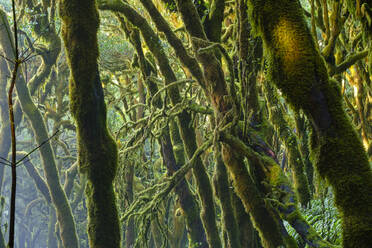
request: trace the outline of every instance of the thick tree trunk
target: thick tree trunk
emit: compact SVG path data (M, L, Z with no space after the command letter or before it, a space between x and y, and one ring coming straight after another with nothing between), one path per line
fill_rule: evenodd
M246 210L251 216L257 229L259 230L262 241L265 247L276 247L286 244L282 236L282 230L275 215L269 207L268 209L262 198L248 172L243 162L243 157L239 156L229 145L223 145L222 150L222 157L229 172L231 173L235 190L242 201ZM206 83L207 93L215 112L215 118L218 124L224 117L232 108L232 100L227 91L227 87L222 69L218 61L212 53L208 52L198 56L198 61L202 64L204 71L204 78ZM193 39L193 45L195 50L205 47L209 45L198 15L194 5L191 1L179 0L176 2L186 28L190 35L197 39Z
M343 109L340 91L334 81L329 79L324 62L316 48L314 41L304 19L301 6L299 1L282 0L258 1L249 1L252 23L256 31L263 38L267 59L270 65L269 74L271 79L283 93L287 100L297 110L302 109L312 124L313 133L311 150L313 159L320 174L328 180L334 191L336 204L341 213L343 224L343 247L370 247L372 240L372 199L371 195L372 187L372 175L369 163L361 142L353 128Z
M246 247L253 248L259 248L260 246L259 237L257 232L253 226L252 222L251 222L249 214L246 212L240 198L237 196L235 192L232 192L232 203L234 210L234 214L236 218L239 229L238 235L239 237L240 245L242 248Z
M120 248L120 230L112 182L115 176L117 165L117 147L110 135L106 125L106 109L102 87L98 70L97 60L98 56L97 31L99 24L98 12L94 0L79 1L75 0L65 0L60 2L60 13L63 23L62 30L69 66L71 71L70 86L71 111L77 123L78 156L80 171L86 174L88 179L86 191L88 214L88 233L90 248Z

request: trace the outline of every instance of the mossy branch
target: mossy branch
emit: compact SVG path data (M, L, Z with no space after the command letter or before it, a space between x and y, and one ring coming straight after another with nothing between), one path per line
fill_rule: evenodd
M183 65L189 69L191 73L196 79L203 88L205 88L205 84L203 74L201 69L196 59L189 55L180 38L178 38L174 31L173 32L171 28L168 23L160 13L155 6L151 0L140 0L143 5L146 9L150 15L158 30L164 33L169 43L173 48L177 56L180 60Z
M329 74L331 76L339 74L345 71L359 60L363 59L364 58L368 56L369 51L368 49L354 54L349 55L345 60L335 67L335 69L330 71Z
M225 132L219 133L220 141L224 142L231 146L237 152L247 157L251 161L258 161L266 175L266 184L268 187L270 194L276 198L270 200L270 201L274 200L276 209L281 216L283 218L291 224L291 225L305 241L308 244L313 247L321 247L326 248L333 247L337 247L323 240L310 224L305 220L297 208L297 201L288 179L284 174L279 165L270 157L257 153L238 138Z
M137 200L132 203L128 210L121 218L122 222L134 215L138 215L143 217L141 218L146 218L146 216L159 206L160 203L168 197L170 193L184 177L188 171L194 167L196 161L202 153L204 153L212 144L212 139L208 140L196 150L194 154L188 162L184 165L176 172L174 173L172 177L164 179L162 182L146 189L138 194ZM153 194L154 192L158 192L152 196L152 200L150 202L149 199L148 194Z

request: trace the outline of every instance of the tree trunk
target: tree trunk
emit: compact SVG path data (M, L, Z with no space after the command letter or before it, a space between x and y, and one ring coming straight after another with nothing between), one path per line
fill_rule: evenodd
M251 215L257 229L259 230L262 241L265 247L276 247L284 245L284 241L279 223L271 208L267 208L266 204L258 191L243 162L243 157L239 156L229 145L223 145L221 153L225 164L232 177L234 184L234 188L238 195L241 199L247 212ZM207 93L215 112L215 118L218 123L223 120L232 108L232 100L227 91L227 87L222 69L218 61L213 53L207 52L197 57L198 61L202 64L204 71L204 76L206 84ZM187 31L193 38L193 45L195 50L209 46L208 42L196 10L194 5L190 0L184 1L177 0L177 5L180 12Z
M101 1L100 9L121 12L131 23L139 28L145 41L155 58L162 74L165 80L165 84L168 85L177 81L177 77L171 67L168 59L162 46L159 38L145 19L126 3L118 1L109 2ZM200 215L205 229L208 243L210 247L217 248L222 247L216 222L214 201L213 200L213 192L209 177L207 173L204 165L199 156L196 160L196 166L193 167L193 173L195 180L198 194L201 201L201 211ZM190 125L192 119L190 114L184 109L177 117L177 122L187 156L191 158L197 149L195 130ZM176 87L170 87L167 91L173 105L179 104L181 101L181 97L176 85Z
M49 143L46 143L39 148L47 184L52 197L52 201L56 209L57 217L61 231L61 236L64 246L73 248L75 247L79 247L75 226L75 224L67 198L60 184L53 150ZM16 88L18 96L22 109L27 117L30 121L37 143L40 144L49 138L44 121L39 111L33 102L23 76L19 73L17 77ZM0 35L0 43L6 57L12 59L14 56L8 34L5 29ZM9 25L7 22L6 18L3 18L3 24L7 26L7 30L10 30ZM10 62L7 67L12 66Z
M196 199L190 190L186 180L182 179L175 188L175 192L177 195L186 220L186 224L188 228L189 240L190 247L194 244L198 244L198 247L203 248L208 246L205 233L199 213L200 211L197 200ZM179 134L178 128L174 121L170 121L169 130L166 130L163 135L159 140L161 147L161 152L169 175L173 175L185 162L185 157L182 140ZM158 92L157 85L151 85L151 80L147 78L151 73L149 63L145 58L143 52L139 32L133 29L130 39L137 52L139 60L140 67L148 89L153 89L148 91L149 96L152 98L154 93ZM162 103L159 101L155 101L155 106L160 107ZM122 23L123 28L124 23Z
M75 0L62 0L60 4L60 15L63 21L62 32L69 66L71 71L70 82L70 104L72 114L76 121L77 127L78 156L80 171L88 176L86 191L88 214L88 233L90 248L120 248L120 229L112 182L115 176L117 167L117 147L106 126L106 108L97 63L98 54L97 33L99 22L98 12L94 0L79 1Z
M271 79L278 87L291 105L297 110L302 109L312 124L312 140L311 149L312 157L320 175L328 180L334 191L336 204L341 213L343 224L343 247L370 247L372 240L372 217L371 213L372 203L371 193L372 189L372 175L369 163L360 140L343 109L341 95L335 81L329 79L325 65L316 47L311 34L304 19L300 1L280 0L263 1L249 1L251 22L256 32L262 37L268 62L270 66L269 73Z
M234 215L230 185L228 180L228 176L227 171L222 159L220 151L220 145L215 150L215 163L214 186L216 194L220 201L221 208L222 214L222 222L224 227L224 231L226 232L228 239L228 247L233 248L240 248L241 246L239 238L239 231L235 215Z
M276 131L280 139L285 146L287 151L288 164L292 171L294 187L297 197L302 206L305 207L308 205L311 199L310 191L307 178L304 171L305 166L299 149L297 137L294 133L290 128L284 116L280 102L274 88L266 82L264 82L265 91L265 97L268 104L269 119Z

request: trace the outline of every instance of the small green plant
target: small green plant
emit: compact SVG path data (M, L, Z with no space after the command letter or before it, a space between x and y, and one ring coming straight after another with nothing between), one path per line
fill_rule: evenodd
M311 201L311 208L301 209L302 214L305 218L321 236L325 240L336 245L341 245L342 240L341 237L342 229L341 220L338 212L334 204L333 197L329 195L323 199L316 199ZM292 227L287 223L284 224L287 229L289 234L295 238L300 247L308 247L305 243Z

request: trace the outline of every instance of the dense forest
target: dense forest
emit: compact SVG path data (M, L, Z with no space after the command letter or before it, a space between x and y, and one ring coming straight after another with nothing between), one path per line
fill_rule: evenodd
M35 0L0 0L0 248L135 248L275 248L279 247L302 248L368 248L372 246L372 2L367 0Z

